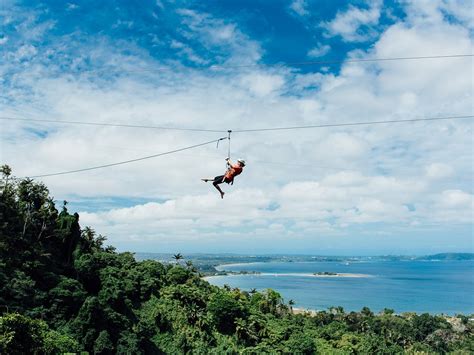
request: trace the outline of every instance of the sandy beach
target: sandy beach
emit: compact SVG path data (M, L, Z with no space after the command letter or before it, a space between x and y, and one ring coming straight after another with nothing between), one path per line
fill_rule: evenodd
M318 311L313 309L309 309L294 307L292 307L292 313L295 314L303 314L308 313L312 315L314 315L319 312Z

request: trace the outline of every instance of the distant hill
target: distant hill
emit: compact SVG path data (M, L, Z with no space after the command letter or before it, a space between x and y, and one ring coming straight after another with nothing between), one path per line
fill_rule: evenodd
M474 253L441 253L437 254L425 256L423 256L416 259L420 260L474 260Z

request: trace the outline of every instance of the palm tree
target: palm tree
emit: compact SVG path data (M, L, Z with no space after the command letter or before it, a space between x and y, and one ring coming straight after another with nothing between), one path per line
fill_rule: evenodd
M294 300L290 299L288 302L289 308L290 306L290 311L293 312L293 305L295 304Z
M176 261L177 265L179 262L179 260L183 259L183 258L182 254L178 253L179 254L174 254L173 257Z
M7 190L8 180L11 175L12 169L7 165L2 165L0 168L0 173L2 174L5 181L4 189Z

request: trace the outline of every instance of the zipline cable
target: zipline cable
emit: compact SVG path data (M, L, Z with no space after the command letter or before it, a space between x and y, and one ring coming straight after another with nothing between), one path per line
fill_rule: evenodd
M115 163L101 165L97 166L74 170L55 173L45 174L32 176L28 176L25 178L35 178L46 177L76 173L86 171L94 170L104 168L136 162L161 156L172 154L210 144L215 143L219 141L229 139L226 137L221 137L223 138L216 139L202 143L182 148L177 149L170 151L156 154L134 159L124 161Z
M205 132L222 133L227 131L225 130L213 130L209 129L189 128L170 127L162 126L142 125L138 125L115 123L103 123L99 122L79 121L65 121L61 120L41 119L19 118L15 117L7 117L1 116L0 120L26 121L45 123L73 124L81 125L100 126L113 127L136 128L154 129L165 130L188 131L201 132Z
M394 120L376 121L356 122L342 123L311 125L299 126L279 127L267 128L245 129L241 129L233 130L233 132L238 133L256 132L271 131L288 130L307 129L317 128L338 127L353 126L382 124L414 122L427 121L446 120L461 119L474 118L474 115L464 115L462 116L434 117L425 118L405 119Z
M371 121L363 122L342 123L317 125L297 126L255 129L235 130L228 130L228 136L198 144L166 152L129 160L115 163L80 169L55 173L30 176L26 178L36 178L62 175L92 170L126 164L134 162L171 154L191 149L213 143L218 143L223 140L229 140L228 150L228 154L230 157L230 133L235 132L239 133L268 131L289 130L332 127L355 126L361 125L382 124L394 123L415 122L425 121L446 120L459 119L474 118L474 115L466 115L462 116L435 117L401 120ZM223 132L219 130L218 132Z
M231 130L231 132L243 133L248 132L273 131L319 128L353 126L379 124L400 123L414 122L461 119L474 118L474 115L461 115L457 116L431 117L422 118L406 119L393 120L373 121L354 122L325 124L296 126L280 127L274 127L250 129L239 129ZM114 127L137 128L170 130L204 132L223 133L225 132L229 133L229 130L217 129L207 129L189 128L169 127L155 126L107 123L89 122L73 121L51 120L45 120L24 118L6 117L0 117L0 120L28 121L46 123L73 124Z
M228 136L195 145L166 152L130 160L86 168L62 172L30 176L27 178L36 178L62 175L92 170L126 164L134 162L171 154L213 143L218 143L223 140L228 140L228 156L230 159L230 134L233 132L241 133L252 132L275 131L284 130L309 129L320 128L353 126L379 124L415 122L425 121L446 120L459 119L474 118L474 115L465 115L463 116L459 116L437 117L412 119L398 120L374 121L328 124L316 125L296 126L252 129L227 130ZM215 132L224 132L221 130L200 130L198 131ZM175 128L179 130L193 130L195 129ZM132 125L121 125L120 123L119 127L129 127ZM96 124L99 125L106 125L115 126L115 124ZM48 122L46 120L33 120L36 121ZM14 119L10 118L0 117L0 119ZM69 123L79 123L74 121L67 121ZM87 122L90 124L96 125L95 123ZM137 126L141 128L145 128L145 126ZM53 121L56 122L66 122L66 121ZM22 120L30 120L28 119L19 119ZM152 126L153 128L157 128L156 126Z
M285 63L289 65L300 66L308 65L325 64L350 63L363 62L393 61L416 60L435 59L456 58L473 57L474 54L455 54L451 55L444 55L424 56L402 57L380 58L363 58L357 59L335 60L308 61L298 62Z
M401 61L418 60L440 59L459 58L473 57L474 54L448 54L446 55L418 56L396 57L376 58L342 59L311 61L287 62L278 62L263 64L249 64L235 65L217 64L201 67L184 67L184 69L201 71L208 70L215 70L247 68L258 67L272 67L295 66L325 65L342 63L373 62ZM132 70L119 70L122 73L154 72L176 70L176 68L168 67L159 67L157 68L140 68ZM80 73L89 73L98 72L111 69L92 69L83 71Z

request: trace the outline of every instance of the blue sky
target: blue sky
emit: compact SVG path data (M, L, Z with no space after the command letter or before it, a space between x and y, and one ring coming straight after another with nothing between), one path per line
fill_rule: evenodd
M0 10L2 25L0 33L0 115L12 117L218 129L270 127L458 115L472 115L472 58L369 63L345 62L354 59L461 54L473 53L472 3L458 0L408 1L321 1L299 0L263 1L6 1ZM82 225L91 225L122 250L168 252L308 253L320 254L410 254L473 250L473 129L471 120L451 121L247 134L235 133L232 140L232 158L244 157L249 164L233 186L224 186L226 197L222 201L212 187L201 182L199 178L223 174L226 147L212 145L186 152L114 168L43 179L57 200L70 200L69 208L80 212ZM218 138L215 133L167 131L110 127L96 127L4 121L1 133L1 161L10 164L18 176L34 175L116 162L171 150ZM295 62L339 60L331 65L291 65Z

